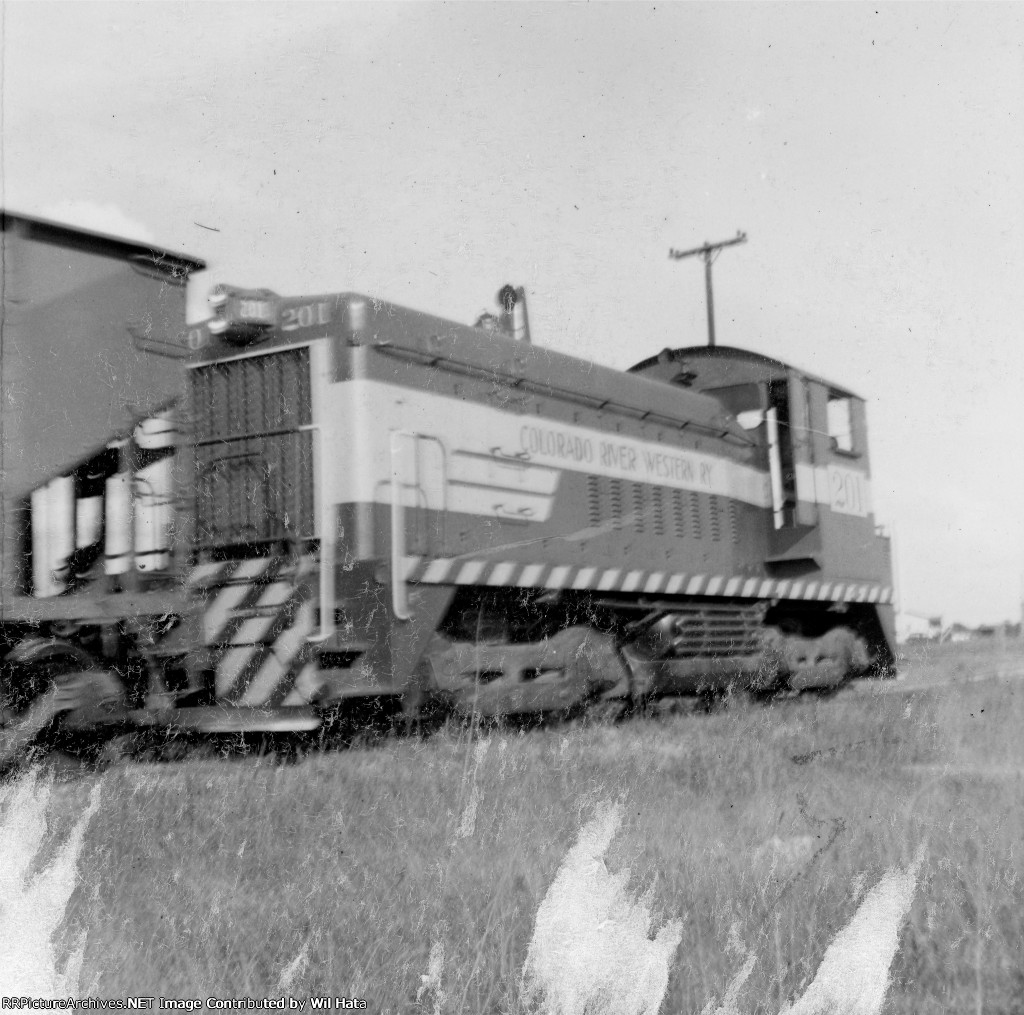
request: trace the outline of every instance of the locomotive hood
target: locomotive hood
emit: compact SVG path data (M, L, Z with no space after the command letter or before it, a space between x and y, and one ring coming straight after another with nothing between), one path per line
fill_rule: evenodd
M735 445L751 446L751 439L718 400L695 389L671 390L660 384L638 384L634 375L506 336L500 332L469 327L401 307L346 293L337 300L365 302L363 315L345 314L348 319L358 315L362 327L349 340L386 349L393 355L409 357L428 364L445 364L509 387L552 396L589 407L622 413L644 422L661 423L713 435Z

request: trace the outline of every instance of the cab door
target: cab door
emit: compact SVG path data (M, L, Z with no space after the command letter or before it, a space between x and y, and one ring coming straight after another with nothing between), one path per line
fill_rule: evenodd
M809 407L806 382L797 371L787 370L787 377L770 380L767 386L766 426L774 524L776 530L805 526L815 526L818 522L816 476L812 435L809 419Z
M790 368L787 372L789 399L791 453L795 492L794 524L798 526L814 526L818 524L819 479L814 446L814 429L812 425L809 394L806 378Z
M766 563L777 573L796 576L820 568L822 547L818 501L818 472L816 468L807 380L794 370L787 369L785 378L774 378L767 383L766 425L772 494L773 529L770 535Z

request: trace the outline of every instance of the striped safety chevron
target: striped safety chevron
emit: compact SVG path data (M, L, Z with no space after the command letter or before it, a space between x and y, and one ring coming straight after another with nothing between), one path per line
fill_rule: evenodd
M886 604L892 601L892 587L870 582L856 581L782 580L758 577L621 569L455 558L405 557L406 581L440 584L507 586L673 595L677 594L750 598L773 598Z
M241 705L275 705L304 703L310 699L302 688L312 683L317 667L306 651L307 641L314 630L316 581L312 558L304 558L296 564L278 556L197 565L188 577L189 586L205 601L202 613L204 640L215 671L215 693L218 700Z
M296 562L276 557L199 564L189 575L188 585L204 602L202 613L204 640L215 674L216 699L241 706L308 704L319 688L318 667L308 645L316 626L316 563L310 556ZM854 581L825 582L631 569L456 558L405 557L406 581L442 584L471 584L650 594L792 599L890 604L892 587Z

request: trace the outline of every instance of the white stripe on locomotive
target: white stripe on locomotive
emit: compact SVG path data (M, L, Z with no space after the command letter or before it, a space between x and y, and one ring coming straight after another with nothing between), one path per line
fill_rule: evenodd
M262 664L240 700L241 705L253 705L265 702L279 685L304 647L307 639L314 629L315 603L307 599L299 609L294 624L283 631L274 642L266 659Z
M887 593L881 587L872 583L841 582L833 584L814 581L786 579L778 580L726 575L689 575L685 573L647 572L642 570L602 569L592 566L577 568L572 565L555 565L507 561L423 559L408 557L405 572L409 580L429 583L484 584L494 587L507 586L561 588L584 590L678 594L752 598L772 598L846 602L885 602Z

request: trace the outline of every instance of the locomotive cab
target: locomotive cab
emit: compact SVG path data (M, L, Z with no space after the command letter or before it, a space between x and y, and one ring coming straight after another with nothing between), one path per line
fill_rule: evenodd
M667 350L632 367L630 372L716 397L757 442L761 466L770 477L771 524L767 533L764 562L770 573L783 577L810 577L827 570L856 580L890 572L888 540L876 532L870 494L870 471L864 401L849 390L764 355L736 348L716 346Z

